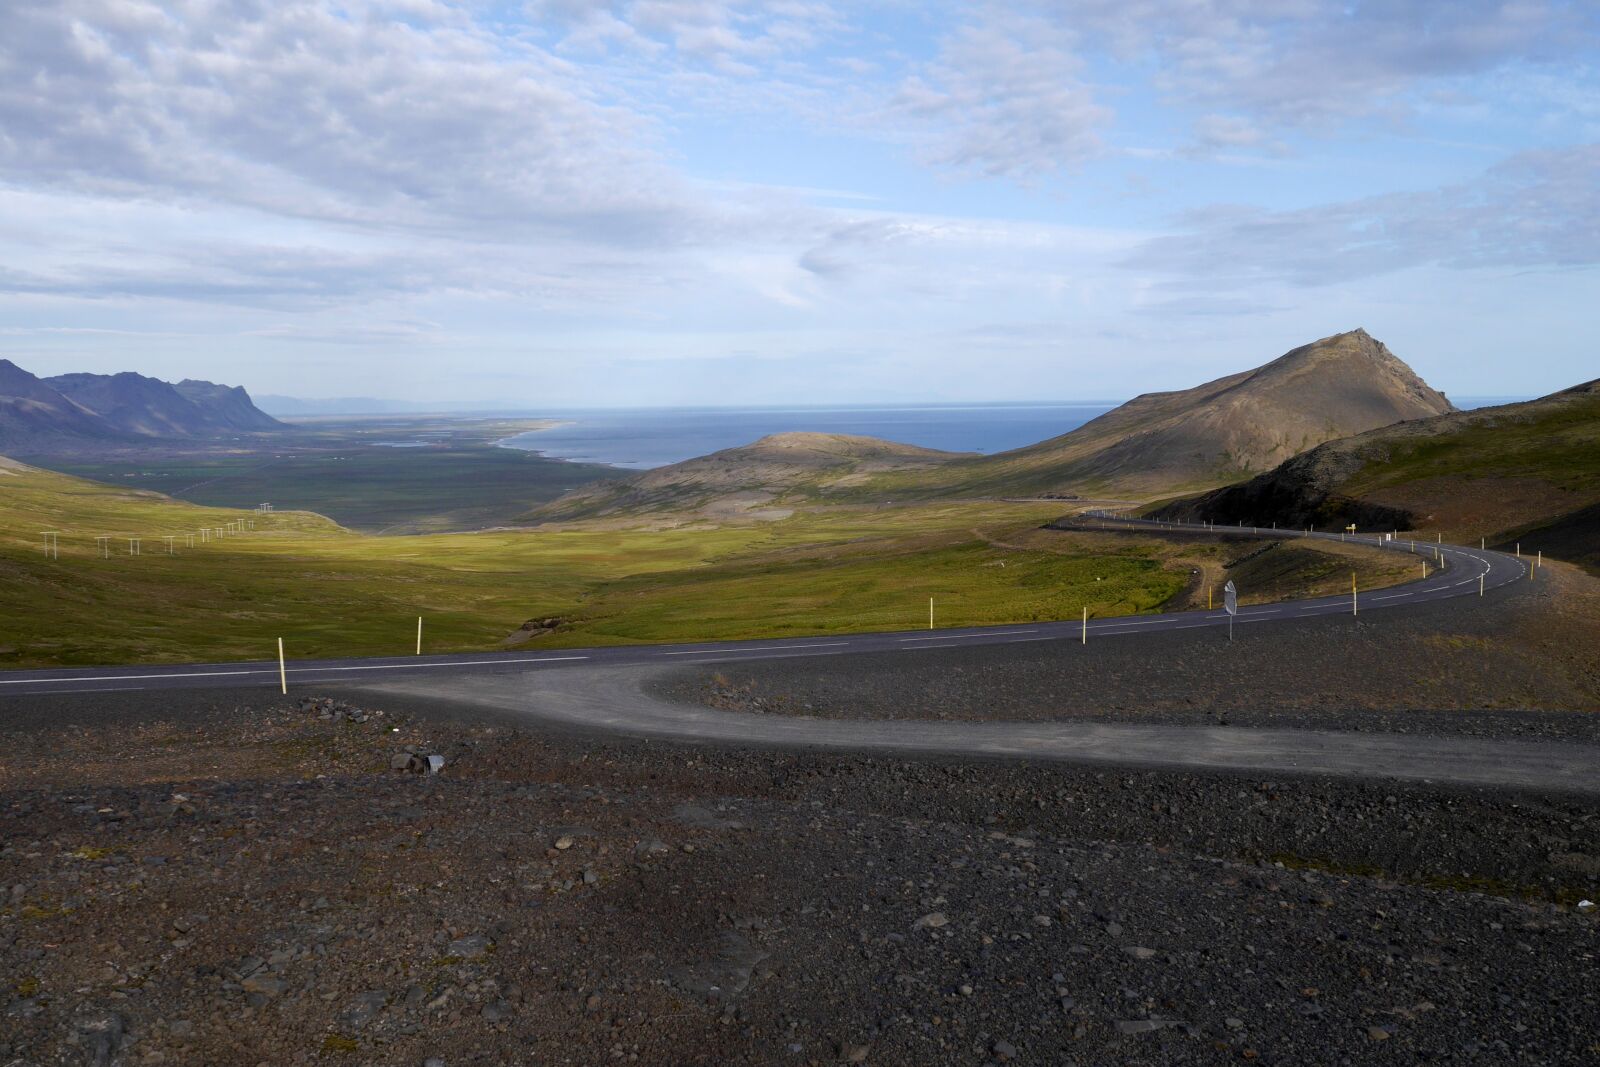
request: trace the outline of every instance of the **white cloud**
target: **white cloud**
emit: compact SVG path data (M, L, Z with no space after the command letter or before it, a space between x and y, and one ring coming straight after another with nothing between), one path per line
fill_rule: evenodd
M255 207L273 213L383 229L470 231L507 238L578 232L588 240L680 240L692 202L652 150L649 125L620 107L599 102L565 64L534 47L491 33L457 9L434 4L357 0L338 7L301 0L256 4L240 0L198 0L165 6L110 0L15 0L0 17L0 180L115 195L190 198Z
M1226 206L1193 212L1182 221L1183 233L1151 240L1126 262L1131 266L1177 276L1189 287L1234 287L1281 280L1300 285L1326 285L1431 265L1462 269L1488 268L1585 267L1600 265L1600 143L1563 149L1523 152L1469 181L1422 192L1393 193L1285 212Z
M1041 9L1060 26L1071 28L1085 47L1106 45L1129 61L1153 61L1158 68L1157 82L1173 101L1224 109L1265 129L1325 131L1357 119L1404 120L1415 111L1411 94L1424 87L1514 66L1568 58L1593 45L1600 27L1593 5L1552 0L1390 0L1352 5L1344 0L1281 0L1267 5L1251 0L1040 0Z
M1071 167L1100 152L1100 132L1112 119L1112 111L1096 100L1092 91L1081 79L1083 64L1071 50L1068 36L1039 21L1003 18L957 30L944 41L937 60L904 80L891 102L890 119L920 127L921 154L928 162L993 177L1032 178Z

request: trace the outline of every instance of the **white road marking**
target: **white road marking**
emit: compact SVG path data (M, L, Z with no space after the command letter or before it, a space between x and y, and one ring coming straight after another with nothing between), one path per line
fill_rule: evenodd
M81 693L98 693L132 691L141 691L147 687L136 686L132 687L110 687L83 689L46 690L45 695Z
M1167 621L1166 619L1149 619L1151 620L1121 622L1123 621L1111 622L1107 620L1091 620L1091 630L1097 625L1114 625L1135 626L1158 625Z
M845 646L850 642L827 642L796 645L749 647L678 651L668 651L660 654L665 655L698 655L744 653L754 653L783 650L835 647Z
M8 679L0 680L0 684L13 685L23 685L30 684L39 685L88 681L153 680L173 678L238 676L276 673L276 670L245 670L239 671L188 672L187 673L119 675L111 676L69 676L57 678L35 679Z
M354 666L289 668L286 673L313 673L403 669L419 669L445 667L486 666L509 664L533 664L587 660L589 656L567 656L524 659L485 661L463 661L428 663L404 663Z
M277 675L276 668L249 670L198 672L162 672L127 675L95 676L72 676L38 679L0 679L0 685L39 685L126 680L157 681L177 678L232 677L255 675ZM425 663L403 663L351 666L309 667L290 667L285 671L289 674L454 667L488 666L510 664L535 664L589 659L588 655L560 657L526 658Z
M1016 634L1022 634L1037 633L1037 629L999 631L971 634L963 634L923 637L899 638L902 643L913 642L941 641L984 638L1006 636Z

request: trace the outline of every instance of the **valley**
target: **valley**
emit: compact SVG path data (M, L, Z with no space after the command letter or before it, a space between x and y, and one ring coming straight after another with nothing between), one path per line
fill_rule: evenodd
M393 535L482 529L524 523L530 507L556 499L573 488L621 477L613 467L548 459L532 452L497 447L496 441L546 425L530 419L394 416L356 419L320 419L295 422L274 433L215 444L166 443L156 446L18 454L30 463L83 478L163 493L190 502L214 507L249 508L266 501L281 509L315 511L353 530Z

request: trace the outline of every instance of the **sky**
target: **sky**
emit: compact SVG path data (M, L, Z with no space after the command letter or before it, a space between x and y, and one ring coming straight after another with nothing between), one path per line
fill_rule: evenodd
M0 7L0 354L39 374L121 370L240 383L257 393L552 407L1092 400L1188 386L1257 364L1319 337L1362 326L1452 395L1536 395L1600 376L1600 6L1589 0L1047 0L958 4L929 0L534 0L502 3L435 0L6 0Z

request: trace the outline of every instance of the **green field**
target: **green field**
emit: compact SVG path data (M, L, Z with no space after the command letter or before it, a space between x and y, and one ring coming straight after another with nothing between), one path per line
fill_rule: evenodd
M1061 505L975 502L822 510L767 524L688 525L659 529L575 524L526 530L392 537L360 535L310 513L254 514L212 509L42 471L0 469L0 666L267 659L282 636L292 658L392 655L412 652L416 617L424 616L427 652L498 649L527 619L558 617L563 625L518 647L547 647L925 628L931 596L939 627L1077 617L1085 606L1095 617L1155 610L1193 585L1192 573L1218 556L1216 545L1173 546L1152 538L1040 530ZM183 531L254 519L257 529L187 549ZM45 558L39 533L59 529L60 559ZM95 534L115 535L109 560L97 557ZM166 555L164 534L178 535L176 555ZM143 538L142 555L128 555L130 536Z
M280 433L256 435L227 447L144 449L132 454L26 456L26 461L53 470L120 486L156 491L194 503L224 508L248 508L269 501L279 509L317 511L354 530L398 534L479 529L521 522L531 506L555 499L572 488L623 473L606 466L548 459L524 450L495 447L493 441L539 425L527 420L399 418L306 423Z

